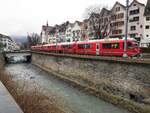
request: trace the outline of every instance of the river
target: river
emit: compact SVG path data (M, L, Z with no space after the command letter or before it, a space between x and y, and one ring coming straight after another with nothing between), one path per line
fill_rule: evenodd
M10 64L6 65L5 69L13 76L13 78L19 79L17 78L25 79L33 81L43 87L53 92L57 93L57 95L63 98L63 99L74 112L79 113L129 113L128 111L117 107L98 98L92 95L78 90L74 88L68 84L47 73L35 66L31 64L19 63L21 64Z

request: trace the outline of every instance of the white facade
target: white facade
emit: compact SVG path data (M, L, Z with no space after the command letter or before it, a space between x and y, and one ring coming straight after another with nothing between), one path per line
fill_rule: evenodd
M146 16L145 18L144 16L144 28L143 26L144 30L143 35L143 39L141 41L141 46L147 47L148 46L146 45L150 43L150 16Z
M81 39L81 31L80 22L78 22L76 21L73 26L72 29L73 42L74 41L80 41Z
M143 34L144 30L143 27L144 29L144 15L143 17L145 9L145 5L138 2L139 1L134 0L131 4L129 8L129 12L128 17L129 15L128 30L128 34L131 38L135 38L136 40L140 42L143 38Z
M39 43L43 43L41 44L46 43L47 39L46 41L47 37L46 31L42 30L41 33L41 42Z
M150 47L150 0L147 0L147 4L145 8L144 19L144 25L143 29L144 29L143 35L143 39L141 41L141 46L144 47Z
M1 35L0 38L0 42L3 46L2 50L0 51L11 51L17 49L15 47L15 43L11 38L7 36Z
M125 36L125 25L126 15L125 17L126 11L125 6L124 6L118 2L116 2L116 3L112 9L111 12L111 18L110 16L111 22L111 32L109 37L112 38L120 37L120 38Z
M68 42L72 42L73 40L72 25L71 23L67 26L65 35L66 37L66 41Z

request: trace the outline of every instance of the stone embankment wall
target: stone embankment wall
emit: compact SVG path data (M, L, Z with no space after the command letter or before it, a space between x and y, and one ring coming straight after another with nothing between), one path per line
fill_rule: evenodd
M97 91L103 92L103 91L108 93L108 94L131 100L133 100L133 102L149 104L150 96L150 65L148 64L131 63L115 62L99 60L94 60L84 59L69 57L56 56L36 53L32 53L32 63L40 67L49 71L50 72L54 72L58 73L62 76L72 81L76 81L76 82L86 86L94 89Z

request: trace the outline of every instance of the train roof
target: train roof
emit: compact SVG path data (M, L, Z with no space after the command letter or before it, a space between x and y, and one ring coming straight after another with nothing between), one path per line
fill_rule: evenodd
M63 45L67 45L76 43L79 44L86 43L90 43L94 42L92 43L97 42L108 42L112 41L113 42L124 41L125 39L125 37L121 38L123 39L117 38L109 38L105 39L93 40L82 41L72 42L67 42L59 43L49 44L41 45L31 46L33 47L37 47L46 46L50 46ZM137 41L133 38L127 38L127 40L133 41Z
M70 44L74 44L76 42L62 42L64 43L60 43L58 44L65 45Z
M90 42L88 43L97 42L101 42L114 41L124 41L125 39L125 37L121 38L123 39L117 38L111 38L105 39L93 40L83 41L79 41L77 42L78 44L88 42L86 43ZM127 40L136 41L134 38L127 38Z

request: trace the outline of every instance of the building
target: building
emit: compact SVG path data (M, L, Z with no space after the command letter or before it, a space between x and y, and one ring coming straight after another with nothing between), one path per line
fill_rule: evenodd
M88 19L88 26L87 30L88 34L88 38L91 40L99 37L97 37L97 32L100 25L99 21L100 19L100 15L96 13L92 13Z
M140 3L136 0L132 0L134 1L130 4L129 9L128 17L129 15L128 30L128 36L132 38L135 38L139 43L143 37L143 34L144 30L143 32L144 28L143 30L144 24L144 18L143 13L144 15L145 5L141 3Z
M58 34L57 32L58 36L57 39L58 37L58 42L66 42L67 41L66 36L66 32L68 24L69 26L69 21L68 21L64 23L60 25L59 24L58 30Z
M111 31L109 37L112 38L117 38L115 37L120 38L121 38L125 36L125 22L126 18L125 17L126 11L126 7L120 3L118 2L117 1L111 10L110 19L111 20L110 24L111 22L110 27Z
M141 41L141 46L148 47L150 47L150 0L148 0L145 8L144 17L144 24L143 28L144 30L143 35L143 39Z
M0 51L11 51L15 50L15 46L14 48L15 43L10 37L2 34L0 34L0 43L1 47L0 48L1 50Z
M72 36L73 40L74 41L80 41L81 39L82 34L81 33L81 26L82 22L76 21L75 22L72 27L72 34L73 38Z
M110 15L111 11L110 11L105 8L104 7L101 11L100 16L100 21L99 34L101 39L106 38L108 38L110 34L111 30L110 24L111 24L110 16L111 17Z
M72 29L73 25L74 24L70 23L66 26L66 31L65 36L66 34L66 41L68 42L72 42L73 40L73 36Z
M80 38L81 41L88 40L89 40L88 35L88 19L86 19L80 24L81 30L81 40Z
M49 43L49 33L53 28L53 27L48 25L48 21L47 24L42 26L41 37L40 35L41 39L40 42L41 44L48 43Z

